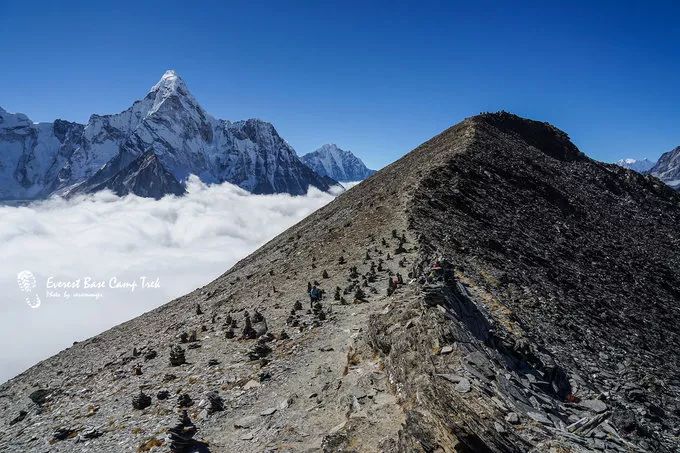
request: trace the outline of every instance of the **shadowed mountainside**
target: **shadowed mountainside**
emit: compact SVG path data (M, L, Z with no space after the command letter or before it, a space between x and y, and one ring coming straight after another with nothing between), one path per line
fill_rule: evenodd
M0 387L0 444L8 451L43 450L178 451L195 441L211 451L446 451L677 451L680 412L678 370L680 270L677 226L680 219L680 196L656 179L587 158L556 127L503 113L474 116L443 132L272 240L210 284L142 316L78 344L41 363ZM310 305L307 288L316 281L325 293L319 303Z

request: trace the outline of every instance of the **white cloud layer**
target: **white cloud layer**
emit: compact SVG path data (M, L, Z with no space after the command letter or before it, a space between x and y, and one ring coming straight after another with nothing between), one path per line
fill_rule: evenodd
M0 383L64 348L145 312L211 281L258 247L333 199L334 195L311 189L306 196L294 197L286 195L252 195L231 184L207 186L193 178L188 185L188 194L181 198L167 197L158 201L132 196L120 198L106 191L69 200L54 199L21 207L0 206L0 279L2 315L0 322ZM35 276L36 286L22 292L16 274L27 269ZM137 282L137 288L111 288L113 278L117 282ZM26 296L34 297L40 297L40 307L33 309L25 302ZM143 288L139 286L141 276L148 282L159 281L159 288ZM51 285L79 283L79 288L47 288L48 278ZM91 285L101 281L104 288L83 288L88 277ZM92 295L99 293L101 297L75 297L82 293Z

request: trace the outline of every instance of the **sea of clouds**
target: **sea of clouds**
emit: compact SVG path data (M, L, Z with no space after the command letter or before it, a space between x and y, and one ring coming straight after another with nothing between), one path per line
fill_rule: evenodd
M69 346L143 313L209 282L223 273L239 260L284 230L331 201L340 192L325 193L312 188L306 196L272 195L253 195L229 183L208 186L192 178L188 184L188 194L182 198L171 197L155 200L133 196L119 197L107 192L70 199L52 199L18 207L0 205L0 287L3 291L0 325L0 382L5 381L39 361Z

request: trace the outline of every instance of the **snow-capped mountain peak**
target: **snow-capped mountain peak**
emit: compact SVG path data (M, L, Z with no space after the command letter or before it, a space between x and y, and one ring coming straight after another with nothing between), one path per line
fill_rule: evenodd
M103 182L110 180L116 183L134 180L135 184L127 184L135 194L151 193L140 186L149 181L170 181L165 187L174 189L168 193L177 193L165 171L180 184L192 173L207 183L230 182L255 193L274 193L285 192L295 195L305 194L310 185L326 191L337 182L315 172L303 164L291 146L282 139L270 123L255 119L233 122L215 119L206 112L191 94L182 78L173 70L167 70L146 96L121 113L108 115L92 115L86 125L61 121L50 123L33 124L25 115L8 113L0 109L0 165L0 199L42 198L54 193L69 193L71 188L86 189L100 187ZM127 167L147 151L152 151L152 159L138 161L138 167ZM126 177L116 178L123 171Z
M25 114L19 113L12 113L8 112L1 107L0 108L0 128L5 130L18 128L23 127L27 127L33 124Z
M158 82L152 88L146 96L145 100L152 100L146 115L148 116L157 112L166 103L174 104L174 109L182 106L185 110L194 111L198 111L198 116L203 117L207 116L193 96L189 91L185 82L174 70L167 70Z
M159 82L154 85L150 91L153 92L161 91L172 92L182 89L187 92L186 85L182 78L179 76L175 70L170 69L165 72L159 81Z
M333 144L325 144L315 151L302 156L302 161L308 166L318 173L332 178L339 181L357 181L362 180L372 175L376 171L368 169L362 161L351 152L344 150Z

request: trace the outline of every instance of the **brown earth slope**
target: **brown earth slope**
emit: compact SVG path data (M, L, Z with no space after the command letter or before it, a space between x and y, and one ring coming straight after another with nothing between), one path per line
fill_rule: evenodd
M677 226L680 219L680 197L656 179L587 159L559 129L501 112L473 117L440 134L271 241L213 282L158 309L76 345L39 364L0 387L0 445L4 451L178 451L182 444L209 451L500 451L678 451L680 412L678 370L680 275ZM257 339L241 339L247 309L259 335L265 330L254 309L266 318L268 332ZM310 309L306 283L316 280L325 292L321 305ZM172 344L183 348L187 363L172 367L169 358ZM181 402L199 433L185 424L167 434L177 423ZM388 295L389 274L401 273L405 282ZM235 338L229 338L228 316L236 321ZM443 258L443 270L430 269L436 259ZM356 300L358 287L367 301Z

